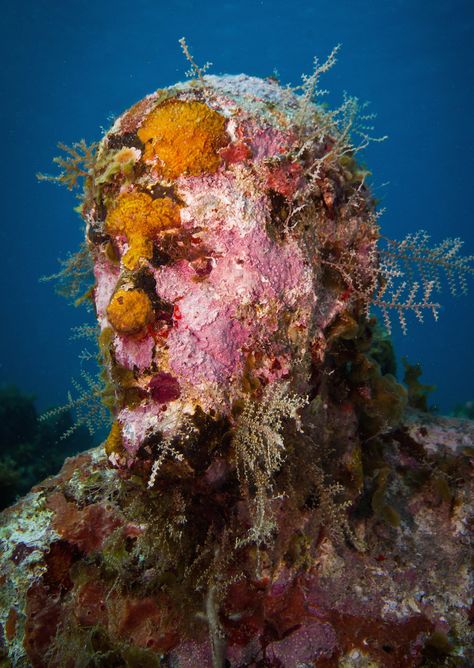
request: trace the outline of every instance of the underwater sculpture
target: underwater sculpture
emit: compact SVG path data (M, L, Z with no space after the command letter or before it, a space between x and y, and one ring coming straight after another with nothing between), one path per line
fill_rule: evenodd
M407 313L437 312L432 297L444 272L463 289L471 260L458 255L460 242L451 239L432 249L423 233L384 248L365 172L357 164L350 132L358 129L361 147L369 141L366 130L356 126L356 102L348 98L337 112L327 112L313 102L319 75L334 61L334 54L305 81L300 92L283 88L275 81L244 76L206 77L193 63L196 79L147 96L118 119L94 151L74 149L59 179L72 186L81 173L85 184L81 212L87 225L85 259L93 262L94 286L88 294L97 314L105 397L115 417L105 446L67 461L61 473L34 488L30 495L1 515L0 617L4 666L227 666L238 667L471 665L469 575L469 516L473 509L469 473L473 452L474 424L407 411L407 392L395 379L391 345L368 314L372 305L380 307L387 325L393 310L405 328ZM419 268L420 280L405 286L400 273L409 262Z

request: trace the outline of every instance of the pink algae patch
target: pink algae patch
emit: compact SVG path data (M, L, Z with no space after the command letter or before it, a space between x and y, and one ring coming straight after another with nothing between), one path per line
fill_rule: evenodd
M156 280L157 290L157 294L166 301L173 302L183 297L186 293L190 283L193 287L192 281L196 274L190 262L186 260L180 260L169 266L165 266L155 270L154 275ZM196 284L193 289L196 289Z
M106 310L116 287L120 272L120 267L112 263L101 254L95 263L94 268L94 274L96 282L94 290L94 298L99 322L106 317Z
M135 104L127 111L123 115L120 119L120 129L122 133L131 133L136 131L143 121L145 117L156 104L156 95L152 95L146 97Z
M214 266L205 283L198 283L194 281L196 273L188 262L182 261L170 267L164 267L155 272L159 296L168 301L180 300L180 310L183 315L183 323L189 317L210 320L211 314L222 306L240 305L244 302L262 302L277 297L284 300L301 298L301 293L312 294L312 289L310 273L305 265L301 251L295 242L290 241L283 247L279 246L268 237L265 230L258 226L244 235L234 229L206 236L205 241L209 247L219 244L220 251L214 259Z
M252 157L252 152L249 146L244 142L236 142L223 149L220 150L220 155L228 165L243 162L248 159Z
M142 371L151 365L153 358L154 341L152 336L141 337L123 336L117 335L114 340L114 349L116 361L122 366L128 369L132 369L135 367L140 371Z
M267 656L271 659L281 662L281 665L288 666L307 662L311 662L322 657L331 657L337 645L337 636L332 626L327 623L313 622L315 623L303 626L282 640L271 643L267 648Z
M287 163L279 167L270 169L267 178L267 184L269 188L279 193L288 198L291 198L299 188L303 186L302 168L299 163Z
M141 444L148 434L161 428L162 408L159 404L151 400L147 401L134 408L123 408L118 415L118 419L122 427L123 445L130 455L134 455L138 450Z
M242 324L228 315L225 310L218 312L212 323L206 324L198 329L194 329L187 325L185 312L181 325L171 332L168 338L169 354L169 364L173 371L181 378L191 383L206 381L216 381L220 382L230 377L237 367L242 357L242 346L249 338L249 332Z
M212 665L212 653L210 643L206 640L201 642L188 640L183 640L171 655L174 660L172 665L176 665L182 668L195 668L199 666L202 668Z
M174 303L178 300L180 316L167 339L169 365L181 384L211 381L221 383L229 379L242 368L243 347L258 341L264 331L267 335L278 327L278 314L281 309L298 304L309 313L315 304L311 273L304 263L301 251L295 243L289 242L282 248L269 238L262 223L255 223L245 235L241 230L206 230L204 240L209 249L219 245L221 252L213 257L213 269L203 282L195 282L196 273L190 263L183 261L155 271L159 297Z
M258 229L248 238L248 255L250 263L255 267L261 277L261 298L265 297L266 293L281 299L286 303L291 302L301 303L303 295L312 295L312 287L309 273L305 266L301 251L296 242L290 240L283 248L270 240L264 230Z
M283 153L287 152L293 141L293 135L273 127L268 127L263 129L254 123L250 123L245 126L249 136L248 143L252 152L253 160L258 161L268 158L278 156Z

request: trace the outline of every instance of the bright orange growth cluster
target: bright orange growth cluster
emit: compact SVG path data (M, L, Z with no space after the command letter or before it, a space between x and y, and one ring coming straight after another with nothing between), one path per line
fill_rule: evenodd
M118 290L112 298L107 308L107 317L114 330L122 334L135 334L142 330L153 318L154 314L152 305L147 295L141 290Z
M162 104L148 115L144 123L137 133L140 139L145 145L144 160L152 160L156 158L160 160L164 176L173 179L181 175L195 176L206 172L213 173L218 169L220 162L218 149L226 145L229 139L225 131L226 119L220 114L201 102L173 100Z
M113 235L125 235L130 247L122 260L124 266L131 270L137 267L141 258L151 259L153 252L153 240L164 230L180 226L180 206L168 197L153 199L149 194L142 192L127 192L119 196L114 207L108 214L106 220L106 231Z

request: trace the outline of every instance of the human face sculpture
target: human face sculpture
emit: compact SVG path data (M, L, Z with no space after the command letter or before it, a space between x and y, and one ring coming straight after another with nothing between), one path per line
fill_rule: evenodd
M314 204L314 188L310 189L303 159L294 158L298 148L298 129L293 119L295 102L276 83L247 77L206 77L205 88L184 84L148 97L124 114L102 140L84 209L96 281L94 300L101 333L101 349L116 396L116 422L112 432L122 447L109 446L110 459L117 464L130 463L155 434L170 440L179 434L185 421L199 410L208 415L232 417L244 402L258 399L272 383L285 383L298 393L308 392L315 340L322 340L324 330L345 307L345 297L339 286L330 300L327 289L322 291L318 258L318 234L306 224L296 231L289 222L296 204L311 211L326 235L337 234L332 212L338 187L321 179L318 209ZM337 236L339 245L356 236L350 226Z

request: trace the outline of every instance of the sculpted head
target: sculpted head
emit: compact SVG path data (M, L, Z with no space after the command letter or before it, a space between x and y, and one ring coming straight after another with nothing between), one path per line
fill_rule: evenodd
M308 395L323 361L330 327L347 311L349 293L335 263L357 272L360 282L370 280L373 244L377 236L370 199L352 158L341 159L335 148L336 139L311 105L302 114L301 101L275 82L248 77L205 77L205 84L181 84L146 97L119 118L100 143L83 210L87 226L87 240L93 256L95 278L94 301L100 329L100 347L114 392L116 420L106 446L112 463L125 466L152 453L155 439L171 443L196 417L233 422L247 401L258 400L270 385L284 383L294 393ZM351 259L357 254L357 268Z

